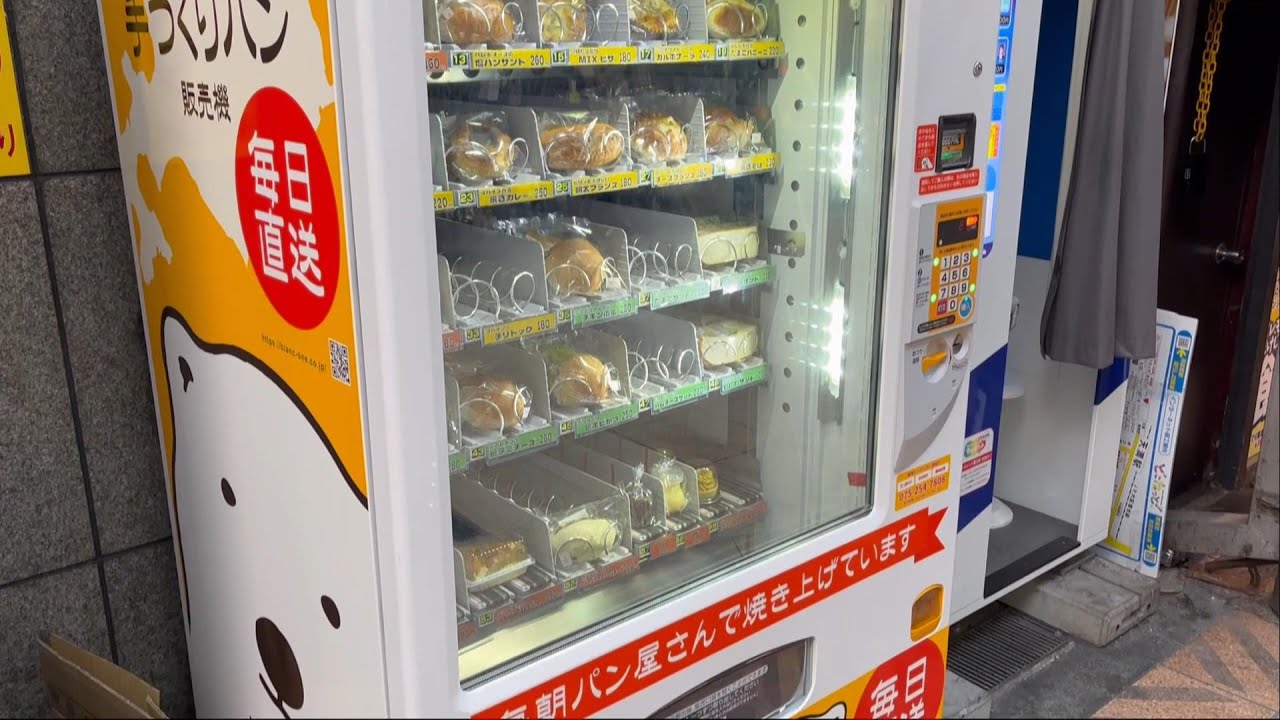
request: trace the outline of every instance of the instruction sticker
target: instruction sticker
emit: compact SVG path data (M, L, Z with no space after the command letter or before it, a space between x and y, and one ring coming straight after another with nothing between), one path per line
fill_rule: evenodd
M964 495L987 485L990 481L992 474L994 454L994 431L990 427L965 439L960 494Z
M909 469L897 475L895 491L895 510L902 510L945 491L949 487L950 467L950 454Z
M919 185L919 195L925 195L978 186L980 176L980 170L974 168L961 172L948 173L921 178Z
M915 154L914 168L916 173L933 172L937 146L938 128L936 124L919 125L916 131Z

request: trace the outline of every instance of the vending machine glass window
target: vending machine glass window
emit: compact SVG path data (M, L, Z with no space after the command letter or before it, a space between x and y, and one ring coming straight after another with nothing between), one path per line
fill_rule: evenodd
M429 120L444 353L460 676L468 686L610 623L660 606L674 595L740 570L751 561L869 511L884 232L887 135L896 11L893 2L778 3L762 0L559 3L424 0Z

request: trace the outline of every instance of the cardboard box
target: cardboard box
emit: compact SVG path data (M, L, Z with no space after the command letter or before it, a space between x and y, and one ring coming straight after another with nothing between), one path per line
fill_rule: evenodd
M50 704L50 716L58 718L164 718L168 717L160 710L160 694L156 688L114 664L57 636L52 636L47 640L38 640L38 667Z

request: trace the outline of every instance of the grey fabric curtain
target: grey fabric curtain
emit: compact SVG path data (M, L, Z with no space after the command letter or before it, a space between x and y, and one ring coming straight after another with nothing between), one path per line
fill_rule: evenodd
M1117 357L1139 359L1154 356L1161 204L1163 124L1163 8L1160 0L1098 0L1095 7L1086 66L1073 166L1050 286L1041 323L1041 351L1049 359L1097 368L1109 367Z

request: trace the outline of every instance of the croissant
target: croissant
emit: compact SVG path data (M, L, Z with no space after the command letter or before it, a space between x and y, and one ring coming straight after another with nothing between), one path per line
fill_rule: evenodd
M707 107L705 124L707 150L713 154L736 154L752 146L756 127L753 119L740 117L726 107L717 105Z
M527 418L530 410L528 390L505 378L478 376L460 382L461 416L465 423L479 430L489 432L499 432L513 429L521 425Z
M495 123L472 120L459 120L451 131L446 152L446 163L451 180L473 185L509 176L514 161L515 147L512 138Z
M540 19L541 36L542 42L580 42L586 40L588 31L587 24L588 9L584 0L558 0L552 2L538 1L538 11Z
M717 39L733 39L757 37L764 31L767 19L763 5L757 5L748 0L713 0L707 11L708 32L711 37Z
M540 143L545 153L547 168L552 171L564 173L590 169L601 169L614 165L622 155L624 149L623 135L615 126L598 121L548 127L540 133Z
M648 164L659 164L671 161L680 161L686 156L688 148L688 137L682 125L669 115L652 111L640 111L635 116L631 137L633 158Z
M493 42L500 43L510 42L519 31L519 23L511 11L512 5L505 0L445 0L440 4L439 19L444 41L462 45Z

